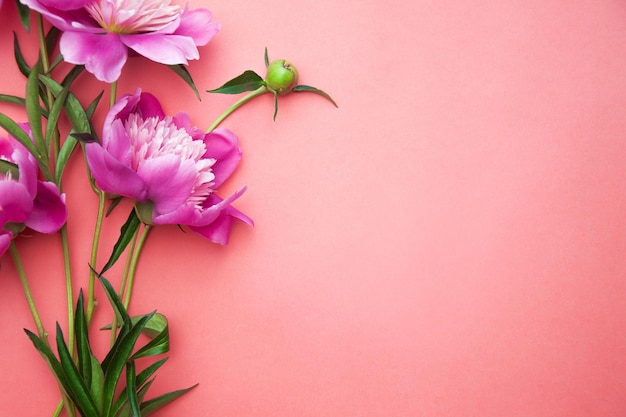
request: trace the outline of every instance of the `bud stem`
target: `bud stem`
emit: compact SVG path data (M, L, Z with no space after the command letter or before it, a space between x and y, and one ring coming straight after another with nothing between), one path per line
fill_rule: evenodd
M212 131L221 124L222 121L224 120L237 109L247 102L251 100L256 97L266 93L270 91L265 85L263 85L257 89L252 91L238 100L221 114L206 130L206 134Z

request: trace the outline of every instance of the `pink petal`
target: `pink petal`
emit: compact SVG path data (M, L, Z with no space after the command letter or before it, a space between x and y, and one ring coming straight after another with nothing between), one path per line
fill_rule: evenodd
M31 214L33 207L33 198L25 187L16 181L8 180L0 181L0 230L7 223L24 223Z
M60 41L60 49L65 61L79 65L84 65L88 72L92 73L98 80L111 83L117 80L121 74L121 70L127 60L128 52L125 46L120 40L120 36L112 33L100 34L67 31L62 34Z
M221 26L218 22L210 22L212 14L209 10L202 8L191 10L185 10L181 17L181 22L174 34L185 36L192 38L194 43L199 46L206 45L215 35L219 30Z
M104 149L98 143L89 143L85 146L88 164L98 186L104 191L111 194L125 196L141 202L145 202L147 192L145 184L135 171L114 158Z
M229 203L225 203L217 196L211 195L207 204L220 207L219 214L212 222L205 226L200 227L190 226L190 229L215 243L224 245L228 244L231 227L234 220L239 220L252 226L254 222L249 217L233 207Z
M204 141L207 149L204 158L213 158L217 160L212 169L215 176L215 183L214 187L219 187L234 171L241 159L242 155L241 149L237 146L238 138L234 133L224 128L218 128L206 135Z
M187 59L198 59L199 55L198 51L192 39L185 36L171 35L167 35L156 33L147 33L145 34L140 34L120 35L120 38L124 44L139 54L156 62L168 65L183 64L187 64Z
M190 160L185 160L181 161L180 156L171 154L145 161L139 168L137 173L144 181L147 186L147 199L154 203L154 211L158 214L163 214L174 211L180 206L186 203L192 191L197 173L194 162Z
M48 7L55 8L61 10L67 10L78 9L83 7L93 0L40 0L40 3Z
M169 224L189 224L193 219L197 210L193 203L189 202L178 207L174 210L166 213L160 214L155 211L152 219L155 224L162 224L160 225Z
M34 201L33 211L29 219L25 222L26 226L41 233L53 233L59 230L65 224L67 217L67 209L65 203L65 195L61 195L58 189L54 183L38 181L38 187L37 196Z
M0 230L0 257L4 254L9 247L11 242L12 236L13 235L9 232L1 232Z

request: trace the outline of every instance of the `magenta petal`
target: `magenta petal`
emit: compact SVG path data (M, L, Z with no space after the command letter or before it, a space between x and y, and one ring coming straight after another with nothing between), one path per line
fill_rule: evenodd
M177 224L186 225L193 221L193 219L197 211L194 204L189 202L178 207L174 210L166 213L160 214L155 211L152 219L155 224Z
M238 139L236 135L228 129L222 128L218 128L206 135L204 140L206 148L204 158L215 158L216 162L212 169L215 176L214 187L219 187L234 171L241 159L242 155L242 151L237 145Z
M60 41L60 49L65 61L78 65L82 65L99 80L104 82L111 83L117 80L121 74L121 70L127 59L128 53L127 49L121 41L119 35L110 33L100 34L67 31L62 34Z
M185 36L171 35L167 35L156 33L147 33L145 34L119 35L124 44L139 54L156 62L168 65L183 64L187 64L187 59L199 59L199 53L192 39Z
M137 172L148 186L147 199L154 203L154 211L159 214L163 214L174 211L188 200L194 186L197 173L194 162L190 160L181 160L178 155L167 155L157 158L145 161L139 168Z
M46 6L54 8L61 10L69 10L78 9L83 7L93 0L40 0L40 2Z
M137 106L139 112L144 119L152 117L155 117L159 119L165 119L165 114L159 101L155 96L149 93L140 93L140 100Z
M181 17L181 22L174 34L185 36L192 38L194 43L199 46L206 45L215 35L219 30L221 26L218 22L210 22L212 14L209 10L202 8L198 9L190 10L185 10Z
M8 180L0 181L0 230L7 223L24 223L31 214L33 207L33 197L24 186L16 181Z
M145 184L141 178L137 173L127 166L122 164L113 157L97 143L88 143L86 146L87 161L98 186L107 193L129 197L141 202L145 201L147 192Z
M254 222L250 218L230 205L229 202L233 200L243 193L245 187L226 201L215 195L211 195L207 200L207 204L211 204L214 207L218 208L218 215L212 222L205 226L198 227L196 226L190 226L191 230L201 235L215 243L226 245L229 240L230 231L234 220L239 220L252 226Z
M54 183L39 181L37 195L34 201L33 211L29 219L25 222L26 226L41 233L53 233L59 230L65 224L67 217L67 209L65 203L65 195L61 195L58 189Z
M4 254L9 247L12 239L12 234L9 232L4 232L0 231L0 257Z

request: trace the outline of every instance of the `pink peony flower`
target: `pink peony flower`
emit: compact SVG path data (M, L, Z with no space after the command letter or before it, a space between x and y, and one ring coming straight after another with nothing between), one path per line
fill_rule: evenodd
M170 4L170 0L19 0L24 4L43 15L52 24L63 31L60 40L60 50L66 62L82 65L98 79L110 83L117 80L126 61L130 50L151 60L168 65L185 64L190 60L199 58L198 46L206 45L219 29L221 24L211 21L212 13L204 8L191 10Z
M102 144L93 142L86 144L87 161L98 186L107 193L135 199L138 212L145 223L187 225L192 230L216 243L227 244L233 219L237 219L251 225L252 219L229 205L245 191L245 187L223 201L214 192L232 173L241 159L241 151L237 144L237 137L227 129L219 129L207 134L191 125L188 115L182 112L173 117L165 115L157 98L138 89L134 95L122 96L105 117Z
M67 217L67 209L65 203L65 195L60 193L55 184L38 180L38 167L35 159L14 137L0 138L0 257L7 249L12 239L26 227L42 233L53 233L57 231L65 224ZM25 126L25 131L29 128Z

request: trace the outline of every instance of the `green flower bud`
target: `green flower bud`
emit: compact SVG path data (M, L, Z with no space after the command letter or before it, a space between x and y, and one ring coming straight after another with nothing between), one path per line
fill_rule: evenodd
M281 95L284 95L292 91L298 82L298 72L294 65L283 59L279 59L271 62L267 68L266 78L265 79L266 84L269 89L276 92Z

